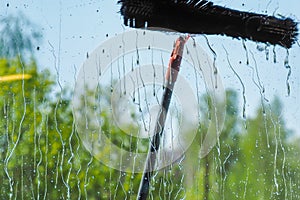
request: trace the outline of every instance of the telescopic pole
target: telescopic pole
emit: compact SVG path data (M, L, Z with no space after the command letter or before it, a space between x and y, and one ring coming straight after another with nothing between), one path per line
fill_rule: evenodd
M177 77L180 67L184 46L185 43L190 36L184 37L180 36L176 41L170 58L168 67L166 75L166 83L159 112L155 127L154 132L155 133L151 139L147 157L143 174L140 184L137 200L146 200L148 196L150 183L153 173L156 162L157 154L160 144L160 140L163 133L168 110L172 95L172 93Z

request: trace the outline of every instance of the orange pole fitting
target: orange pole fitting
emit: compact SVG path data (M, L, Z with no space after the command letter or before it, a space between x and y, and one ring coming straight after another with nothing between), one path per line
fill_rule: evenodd
M168 66L167 72L166 75L166 79L168 83L172 83L176 82L178 74L180 67L182 57L185 44L190 37L190 35L189 35L185 37L180 36L176 41L174 45L173 51L172 51Z

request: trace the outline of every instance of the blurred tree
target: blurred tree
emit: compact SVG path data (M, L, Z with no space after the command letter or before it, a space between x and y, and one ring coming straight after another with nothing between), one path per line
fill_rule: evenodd
M30 195L30 193L26 193L19 187L24 187L25 182L28 182L28 187L33 183L36 172L37 153L36 151L37 139L43 126L41 113L37 111L41 107L46 107L50 99L49 93L53 84L51 80L49 71L46 70L41 73L38 73L36 64L33 60L27 65L23 63L21 59L6 60L8 59L0 59L0 76L12 74L21 74L26 73L31 75L32 79L6 82L0 82L1 89L0 92L1 97L0 102L1 109L0 120L0 135L2 143L1 165L2 171L1 177L2 181L1 187L2 187L1 191L10 191L5 194L1 192L1 195L7 195L1 199L8 199L8 195L13 195L13 191L18 191L24 195ZM30 185L28 181L32 181ZM18 187L18 190L13 190Z
M246 121L247 128L241 135L240 147L238 159L238 163L233 168L231 174L228 178L228 182L227 195L233 192L238 199L289 199L293 193L294 196L297 192L289 193L287 180L291 179L288 166L292 160L287 159L286 155L292 154L288 147L292 145L288 141L289 135L291 135L286 128L281 114L282 112L282 107L278 98L275 98L265 109L263 108L258 109L257 114L254 118L248 118ZM299 165L297 170L299 174ZM295 184L295 182L288 182Z
M187 199L282 199L299 198L298 188L299 184L297 177L300 175L299 162L295 155L300 153L298 144L289 142L289 138L293 137L292 133L286 129L284 121L282 118L282 105L277 97L269 104L259 108L256 114L253 118L247 118L244 122L239 120L237 114L237 97L236 93L232 91L227 91L227 106L226 110L227 114L224 128L221 133L219 141L213 150L203 159L195 159L195 155L198 155L206 128L203 124L207 124L208 115L204 116L197 137L187 153L184 166L186 173L186 179L185 186L188 191ZM205 97L207 103L202 104L203 113L209 113L210 98Z
M18 56L33 56L33 51L41 40L42 36L38 30L38 27L28 20L25 15L21 13L17 16L11 16L11 15L1 18L0 19L0 57L11 58Z
M192 144L186 153L184 164L184 169L186 178L185 181L185 185L190 192L188 194L188 198L191 199L196 197L199 199L210 199L211 194L217 193L221 196L225 188L227 172L230 170L232 160L236 159L237 154L237 150L239 147L239 134L240 125L237 113L239 112L237 107L238 103L237 94L231 90L226 91L226 116L224 126L216 145L209 154L202 159L200 157L200 149L207 132L207 125L210 123L212 102L209 96L203 96L199 106L203 115L201 116L201 120L198 132ZM218 179L216 173L225 178ZM197 159L194 158L198 155Z
M134 194L138 187L139 181L139 174L124 173L110 168L102 164L93 157L84 147L79 136L75 130L75 126L72 113L70 92L64 91L55 95L51 95L51 88L55 85L48 70L38 73L36 64L33 60L30 64L26 64L18 59L10 60L0 59L0 76L4 74L25 73L33 75L31 79L0 83L1 87L0 95L3 97L0 100L0 136L1 146L0 179L2 183L0 197L2 199L36 199L40 198L47 199L76 199L80 198L93 199L105 199L117 197L124 199ZM109 113L105 111L98 113L104 121L102 128L103 132L111 133L111 138L119 142L123 143L126 148L131 148L130 138L122 137L120 130L110 124L111 119ZM104 94L103 98L107 98Z

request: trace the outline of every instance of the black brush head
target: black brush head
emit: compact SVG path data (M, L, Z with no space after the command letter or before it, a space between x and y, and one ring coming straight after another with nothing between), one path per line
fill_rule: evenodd
M295 43L298 31L296 22L289 18L283 19L265 15L248 12L243 12L226 8L221 6L216 6L211 2L204 0L120 0L121 8L120 12L124 19L124 24L134 28L159 27L184 33L197 34L219 34L237 38L249 39L255 41L269 43L274 45L278 44L284 47L289 48Z

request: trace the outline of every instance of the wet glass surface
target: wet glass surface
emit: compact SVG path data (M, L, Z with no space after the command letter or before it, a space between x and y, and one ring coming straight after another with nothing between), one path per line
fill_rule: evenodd
M169 29L197 23L195 19L185 19L180 10L174 13L181 17L156 22L160 24L170 24L164 31L157 27L135 29L126 26L117 1L8 1L0 1L0 153L1 199L136 199L138 194L151 139L157 127L164 126L156 121L160 112L164 114L162 96L168 87L165 79L169 62L177 57L170 58L177 37L188 35ZM300 48L297 35L294 43L287 49L279 42L273 45L271 36L261 43L249 35L244 39L230 35L234 32L232 26L222 23L224 31L217 34L192 33L183 50L181 64L161 137L159 150L155 151L156 160L150 181L148 199L299 199L300 155L300 130L298 124L300 120L300 66ZM283 20L289 18L298 23L300 14L297 1L272 0L268 1L235 1L219 0L212 3L225 8L271 16ZM218 27L215 20L209 24L215 31ZM134 26L140 25L137 19ZM149 22L145 26L154 25Z

